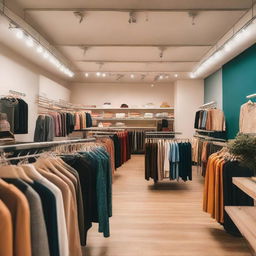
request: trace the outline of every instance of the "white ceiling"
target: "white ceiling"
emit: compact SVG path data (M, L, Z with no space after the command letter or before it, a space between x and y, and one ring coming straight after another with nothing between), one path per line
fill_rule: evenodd
M242 16L251 6L251 0L189 0L157 0L95 0L87 1L77 0L73 1L67 0L10 0L6 0L7 6L19 13L23 13L28 23L41 33L60 51L71 61L76 69L76 74L72 81L77 82L127 82L128 80L136 82L141 81L142 74L146 76L142 81L153 82L155 77L160 74L169 74L169 77L158 82L169 82L177 79L174 74L178 74L180 78L187 78L189 73L193 70L200 60L210 49ZM135 12L137 23L133 24L128 23L129 11L138 9L142 10ZM80 24L73 11L80 11L86 16ZM96 77L94 72L98 71L107 72L107 77ZM192 19L189 15L189 9L197 14L194 21L196 25L192 25ZM129 75L132 71L137 74L134 79L130 79ZM84 75L85 71L90 73L88 79ZM160 53L163 49L163 57L160 59ZM148 11L144 9L163 9ZM99 10L91 10L98 7ZM102 10L107 8L112 10ZM120 79L120 74L124 76Z

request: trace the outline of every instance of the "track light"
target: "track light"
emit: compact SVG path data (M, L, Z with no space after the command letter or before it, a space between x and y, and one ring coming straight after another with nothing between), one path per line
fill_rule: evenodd
M38 53L42 53L43 52L43 48L40 46L38 46L36 50Z
M34 46L34 42L32 38L30 37L29 36L26 40L26 45L29 47L33 47Z
M23 39L24 37L24 33L21 29L18 29L17 33L16 31L16 37L19 39Z
M49 54L48 51L45 50L43 54L43 56L46 60L47 59L49 58Z
M128 21L130 24L135 23L137 23L136 14L135 12L131 11L129 13L129 17Z
M79 19L79 23L82 23L83 19L84 21L85 14L84 13L79 11L76 11L72 13L76 16L74 17L77 17Z

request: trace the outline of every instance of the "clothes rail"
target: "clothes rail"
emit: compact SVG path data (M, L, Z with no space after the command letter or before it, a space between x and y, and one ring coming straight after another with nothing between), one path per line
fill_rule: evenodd
M0 152L4 152L16 150L20 150L29 149L34 148L32 149L40 148L44 148L58 146L67 144L71 144L82 143L91 142L95 141L95 138L90 138L86 139L82 139L70 140L57 141L45 142L25 143L15 144L0 146Z
M29 158L33 158L41 156L45 154L45 151L44 153L32 154L28 154L20 156L15 157L11 157L3 156L2 159L0 155L0 163L8 161L22 160L23 159Z
M224 139L217 138L211 137L200 135L195 134L194 137L200 138L206 140L211 141L215 141L226 142L226 140Z
M249 99L256 98L256 92L255 94L247 95L246 98Z
M204 104L199 107L200 109L209 108L215 106L216 106L217 102L216 104L216 101L211 101L211 102Z

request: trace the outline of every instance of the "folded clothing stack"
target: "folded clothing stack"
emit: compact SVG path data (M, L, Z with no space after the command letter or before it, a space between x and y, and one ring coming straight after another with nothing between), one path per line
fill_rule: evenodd
M125 125L125 123L121 122L116 122L115 125L117 127L124 127Z
M156 113L156 117L162 118L163 117L168 117L169 113L168 115L168 112L163 112L161 113Z
M129 112L129 117L132 118L137 118L141 117L141 114L137 112L131 112L130 114Z
M152 113L145 113L144 116L144 118L153 118L154 116L154 114Z
M109 112L104 112L103 117L106 118L113 118L113 113Z
M116 118L125 118L126 117L125 113L116 113Z

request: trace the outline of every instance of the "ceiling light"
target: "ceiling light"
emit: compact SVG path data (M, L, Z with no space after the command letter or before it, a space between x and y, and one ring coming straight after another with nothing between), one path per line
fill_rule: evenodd
M36 50L37 50L38 53L42 53L43 52L43 48L39 45Z
M46 59L50 58L49 57L49 53L45 50L43 54L43 57Z
M193 71L191 74L190 72L190 76L193 80L196 76L196 75Z
M100 71L99 73L98 71L96 74L97 77L100 77L101 75Z
M151 87L154 87L154 84L151 84Z
M135 77L135 75L134 74L130 74L130 78L134 79Z
M89 73L85 73L85 77L89 77Z
M106 73L102 73L102 77L106 77Z
M174 78L175 76L177 79L178 75L179 74L174 74Z
M159 78L161 80L164 78L163 75L160 75Z
M33 47L34 45L34 40L30 37L28 37L26 41L26 45L29 47Z
M165 75L165 79L168 79L169 77L169 75Z
M24 33L21 29L18 29L17 33L16 31L16 37L20 39L22 39L24 37Z
M74 11L76 12L73 12L76 18L77 17L79 19L79 23L82 23L83 19L84 21L85 14L84 13L79 11Z

